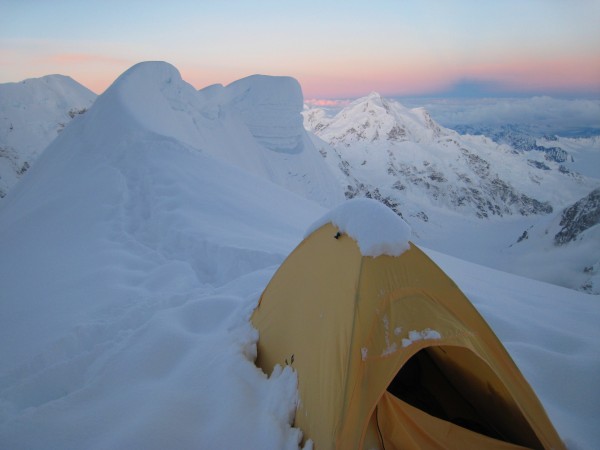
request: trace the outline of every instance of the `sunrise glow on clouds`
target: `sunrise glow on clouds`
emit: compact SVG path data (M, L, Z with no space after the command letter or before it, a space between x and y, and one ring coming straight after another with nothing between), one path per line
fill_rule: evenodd
M216 83L226 84L254 73L292 76L300 80L306 99L352 98L376 91L386 95L422 95L448 92L467 80L489 88L489 93L578 94L600 96L600 2L593 0L508 0L500 2L421 0L363 2L359 1L252 1L232 0L220 2L184 1L163 2L133 0L126 2L92 0L85 2L66 0L50 2L30 0L4 0L0 18L0 83L55 73L67 74L99 94L133 64L146 60L165 60L176 66L186 81L199 88Z

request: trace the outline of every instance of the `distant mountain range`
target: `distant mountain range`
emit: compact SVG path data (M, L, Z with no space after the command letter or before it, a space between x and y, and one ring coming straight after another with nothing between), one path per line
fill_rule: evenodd
M484 136L463 135L441 126L422 108L408 109L397 102L373 93L356 101L332 117L328 117L323 110L311 109L304 112L306 125L319 139L316 144L332 168L340 174L346 187L346 196L368 195L382 198L401 209L427 204L482 218L494 216L548 214L585 195L595 183L561 165L568 156L567 152L558 148L552 151L546 147L537 146L534 138L527 148L497 142Z

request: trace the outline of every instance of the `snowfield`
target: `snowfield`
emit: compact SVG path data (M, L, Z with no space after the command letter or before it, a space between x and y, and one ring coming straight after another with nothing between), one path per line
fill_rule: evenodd
M324 217L339 220L333 208L344 200L334 175L302 128L300 91L294 79L274 77L251 77L230 85L195 91L170 64L155 62L136 65L120 77L85 114L75 118L42 154L36 163L0 204L0 449L103 449L126 448L163 449L296 449L303 446L302 431L291 426L297 398L295 373L288 367L266 375L254 365L258 335L248 319L271 275L313 225ZM562 438L572 450L591 450L600 446L600 388L600 303L597 297L498 271L425 249L462 289L489 322L539 396ZM386 237L399 244L409 239L409 228L372 237L362 227L357 236L374 248L388 248ZM351 210L368 213L356 222L389 220L366 203Z

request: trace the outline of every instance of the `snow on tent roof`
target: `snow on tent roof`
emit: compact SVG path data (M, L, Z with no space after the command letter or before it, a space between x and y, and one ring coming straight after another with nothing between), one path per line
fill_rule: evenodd
M364 198L356 198L345 202L332 209L309 227L304 237L306 237L327 223L332 223L343 233L347 234L357 242L362 255L376 257L381 255L398 256L409 249L409 241L411 233L411 228L407 223L390 209L376 200Z

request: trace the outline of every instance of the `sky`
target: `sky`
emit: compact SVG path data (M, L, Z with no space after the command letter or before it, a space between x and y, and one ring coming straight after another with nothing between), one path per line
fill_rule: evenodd
M299 79L306 99L356 98L374 91L388 96L451 95L474 96L533 95L600 96L600 0L393 0L319 0L210 1L100 0L0 0L0 84L56 73L68 75L97 93L103 92L119 75L137 62L152 60L165 60L178 68L183 78L198 89L216 83L226 84L252 74L287 75Z

